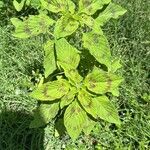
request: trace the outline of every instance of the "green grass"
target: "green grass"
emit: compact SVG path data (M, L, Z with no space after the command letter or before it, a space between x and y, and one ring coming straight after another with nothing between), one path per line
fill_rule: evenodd
M120 1L115 1L120 4L129 11L120 19L116 21L112 20L104 29L112 48L112 54L122 59L123 68L119 72L125 79L125 80L120 89L121 95L117 98L112 98L118 109L122 122L122 126L118 128L107 123L102 122L100 126L95 129L93 136L85 137L81 136L75 144L66 136L61 139L54 136L54 129L53 124L48 125L45 129L28 129L29 124L32 119L32 111L35 107L37 102L29 97L27 93L26 85L30 83L32 72L36 68L41 68L42 64L42 43L44 42L44 38L40 37L24 40L19 40L12 37L11 33L13 29L9 22L7 26L1 23L0 32L0 150L43 150L41 149L51 150L55 149L58 150L67 145L77 147L82 150L87 149L94 149L94 144L98 145L99 149L118 150L133 150L137 149L142 150L146 150L150 149L150 104L143 100L142 97L145 93L150 94L150 60L149 62L150 54L150 2L147 0L138 0L134 1L128 0ZM9 21L9 18L2 17Z

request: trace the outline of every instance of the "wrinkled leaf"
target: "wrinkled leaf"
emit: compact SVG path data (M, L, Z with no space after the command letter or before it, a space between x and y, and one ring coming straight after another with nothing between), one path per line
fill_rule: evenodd
M85 91L81 91L78 96L78 98L85 110L95 118L98 119L98 117L111 123L114 123L120 125L120 122L118 114L116 110L109 100L106 96L93 97L86 92Z
M57 20L54 31L54 34L57 39L63 37L69 36L70 35L76 31L79 25L79 24L75 19L71 18L69 18L62 16L61 18Z
M49 26L53 25L54 24L54 20L53 20L46 15L44 14L40 14L38 15L30 15L28 19L23 21L20 20L16 18L13 18L11 19L12 23L15 27L15 31L13 35L16 37L21 38L27 38L33 36L35 36L41 33L46 33L48 30Z
M56 41L56 46L57 56L57 60L63 69L66 70L76 69L78 66L80 60L80 56L78 50L74 47L68 43L66 39L62 38L62 39Z
M77 139L77 138L81 132L82 130L87 116L85 111L80 107L76 99L75 101L70 104L66 110L64 116L64 124L68 133L72 139L73 140Z
M67 81L63 79L60 79L55 81L49 82L48 82L42 85L32 92L30 95L32 97L42 101L52 101L56 99L58 99L67 94L68 92L70 87Z
M61 98L60 107L61 109L66 106L70 104L74 99L75 95L77 91L76 92L76 88L72 87L68 93L66 95Z
M52 104L40 104L40 105L36 110L34 114L34 120L31 122L30 127L31 128L37 128L43 126L51 121L51 119L52 119L57 115L59 108L59 103L54 103Z
M55 13L62 12L68 12L68 11L72 13L74 13L75 9L75 4L70 0L54 0L56 1L52 0L51 1L45 0L41 0L41 3L44 8L50 11Z
M89 73L85 79L84 84L85 82L85 84L89 90L98 94L103 94L107 92L112 92L112 94L113 94L123 80L123 78L114 74L106 72L102 70L95 67L91 73Z
M56 70L55 56L54 53L54 41L49 40L45 45L44 48L45 53L44 60L45 75L45 79L46 78L52 73L53 73L54 70Z
M84 33L83 36L83 46L88 49L91 54L92 55L94 56L96 60L102 64L105 64L109 69L111 65L111 54L109 44L105 36L103 35L97 34L93 32L88 32L90 33Z
M126 10L120 6L116 4L112 3L110 3L106 9L101 13L100 14L96 19L97 22L99 22L99 25L102 26L106 23L112 18L116 19L120 17L118 16L124 15L122 14L126 13Z
M98 10L102 9L104 5L109 3L111 0L79 0L79 13L86 13L88 15L92 15Z

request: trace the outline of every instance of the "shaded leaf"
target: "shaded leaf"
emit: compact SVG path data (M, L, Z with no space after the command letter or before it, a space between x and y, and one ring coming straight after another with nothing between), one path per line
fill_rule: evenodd
M41 0L41 3L44 8L50 11L55 13L62 12L68 12L68 11L72 13L74 13L75 9L75 4L70 0L54 0L56 1L52 0L51 1L45 0Z
M15 27L15 31L13 35L16 37L21 38L27 38L33 36L35 36L41 33L46 33L49 27L49 26L53 25L55 21L48 17L48 16L44 14L41 14L37 15L30 15L28 19L23 21L20 20L16 18L12 18L11 20L13 24Z
M112 95L116 90L117 88L118 90L118 87L123 80L123 78L114 74L106 72L100 69L95 67L92 72L87 75L87 77L86 77L84 82L87 87L89 90L98 94L103 94L107 92L112 92Z
M67 81L63 79L60 79L55 81L49 82L48 82L42 85L32 92L30 95L32 97L42 101L53 101L53 100L61 98L63 96L68 93L70 87Z
M70 18L69 18L62 16L61 18L57 20L54 31L54 34L57 39L63 37L69 36L70 35L76 31L79 25L78 21L74 20L76 19Z
M54 103L52 104L40 104L40 105L36 110L34 114L34 120L31 122L30 127L31 128L37 128L43 126L51 121L51 119L52 119L57 115L59 108L59 103Z
M76 99L75 101L70 104L66 110L64 116L64 124L68 133L72 139L72 140L76 140L79 135L80 134L82 130L87 116L85 111L80 107Z
M118 16L124 15L122 14L126 13L126 10L120 6L116 4L112 3L110 3L105 10L101 13L100 14L96 19L97 22L99 22L99 25L102 26L106 23L112 18L116 19L120 17Z
M120 125L120 122L118 114L116 110L109 100L106 96L93 97L86 92L85 91L81 91L78 96L78 98L85 110L90 114L96 119L98 119L98 117L111 123L114 123Z
M46 78L52 73L53 73L54 70L56 70L55 56L54 53L54 41L49 40L45 45L44 48L45 53L44 60L45 75L45 79Z
M88 15L92 15L98 10L102 9L104 5L109 3L111 0L80 0L79 3L79 13L86 13Z
M109 44L105 36L103 35L97 34L93 32L88 32L90 33L84 33L83 36L83 46L88 49L90 53L94 56L96 60L102 64L104 64L109 68L111 65L111 54Z

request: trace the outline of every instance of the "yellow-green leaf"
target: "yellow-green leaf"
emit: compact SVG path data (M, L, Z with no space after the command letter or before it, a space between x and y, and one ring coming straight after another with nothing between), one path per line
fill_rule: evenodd
M33 91L30 95L32 97L42 101L52 101L56 99L58 99L67 94L69 90L70 87L68 82L66 81L68 80L60 79L55 81L49 82L48 82L42 85Z
M60 103L60 107L61 109L66 106L70 104L74 99L75 95L77 91L76 92L76 88L72 87L71 87L69 92L64 96L62 97Z
M54 41L49 40L45 45L44 48L45 53L44 60L45 75L45 79L46 78L52 73L53 73L54 70L56 70L55 56L54 53Z
M126 13L126 10L120 6L116 4L112 3L110 3L105 10L101 13L100 14L96 19L97 22L99 22L99 25L102 26L106 23L112 18L116 19L120 17L118 16L124 15L122 14Z
M36 110L34 114L34 120L31 122L30 127L31 128L35 128L43 126L51 121L51 119L52 119L57 115L59 108L59 103L54 103L52 104L40 104L40 105Z
M78 96L78 98L85 110L95 118L97 119L100 118L107 121L111 123L116 123L114 124L120 125L120 122L119 117L117 111L113 105L110 101L106 96L93 97L90 95L85 91L81 91Z
M79 0L79 13L84 13L88 15L92 15L98 10L102 9L104 5L109 3L111 0Z
M85 14L82 14L81 17L81 23L83 23L87 25L87 26L93 30L93 32L103 35L103 32L101 28L100 27L99 23L94 19L92 17Z
M85 120L86 122L86 116L87 118L86 112L82 109L77 101L78 100L76 100L72 102L68 107L65 112L64 117L64 124L68 133L72 139L72 140L76 140L77 138L81 132L84 126Z
M123 78L112 73L109 73L104 71L100 69L95 67L91 73L89 73L85 79L84 84L85 82L85 84L89 90L98 94L103 94L107 92L112 92L112 95L116 90L117 88L118 90L118 87L123 80Z
M60 19L58 19L55 25L54 34L57 39L63 37L69 36L70 35L76 31L79 25L78 21L75 20L75 19L62 16Z
M24 5L26 0L21 0L20 4L17 0L13 0L13 4L15 8L17 11L21 11Z
M85 123L84 122L83 132L87 135L89 135L97 123L98 122L94 121L88 117L87 116Z
M83 46L88 49L91 54L92 55L94 56L96 60L102 64L105 64L109 69L111 65L111 56L110 47L108 42L105 36L103 35L98 34L93 32L88 32L90 33L84 33L83 36Z
M57 59L59 63L64 70L68 70L75 69L78 67L80 59L79 51L74 47L68 43L66 39L62 38L62 39L56 41L56 47L57 55Z
M67 12L74 13L75 9L75 4L70 0L50 0L52 1L44 0L40 0L43 7L48 10L55 13L62 12Z
M21 38L27 38L33 36L37 36L39 34L43 33L43 34L47 32L49 27L49 26L53 25L55 21L51 19L51 18L44 14L41 14L37 15L30 15L29 18L23 21L20 20L16 18L13 18L11 19L12 23L15 27L15 32L12 34L16 37Z

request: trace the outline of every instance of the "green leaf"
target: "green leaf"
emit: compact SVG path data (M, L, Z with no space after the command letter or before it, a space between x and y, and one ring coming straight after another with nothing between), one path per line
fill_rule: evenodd
M71 87L69 92L64 96L61 98L60 107L61 109L66 106L70 104L74 99L76 92L77 92L76 88L72 87Z
M117 88L118 90L118 87L123 80L123 78L112 73L109 73L95 67L92 72L87 75L87 77L86 77L84 82L87 87L89 90L98 94L103 94L107 92L112 92L112 95L116 90Z
M63 37L69 36L70 35L76 31L79 25L78 21L75 20L75 19L62 16L61 18L57 20L54 31L54 34L57 39Z
M116 59L114 60L113 61L111 65L111 68L108 70L113 73L115 72L123 66L120 64L120 59Z
M115 124L119 125L121 124L118 114L117 110L115 108L108 98L105 96L102 96L94 98L94 100L97 100L99 105L98 110L98 116L102 119L107 121L111 123L115 123Z
M30 15L28 19L23 21L20 20L16 18L12 18L11 20L13 25L14 25L16 29L15 28L15 33L13 34L15 37L22 38L27 38L33 36L35 36L42 33L44 34L45 33L48 31L49 26L53 25L55 21L48 17L48 16L44 14L40 14L38 15Z
M82 130L87 116L85 111L80 107L76 99L75 101L70 104L66 110L64 116L64 124L68 133L72 139L72 140L76 140L79 135L80 134Z
M54 70L56 70L55 56L54 53L54 41L49 40L45 45L44 48L45 53L44 60L45 75L45 79L46 78L52 73L53 73Z
M62 38L62 39L56 41L56 46L57 56L57 60L62 68L65 70L77 69L76 68L78 67L80 59L79 51L74 47L68 43L66 39Z
M88 116L84 124L83 131L86 135L89 135L97 123L98 122L91 120Z
M109 44L105 36L103 35L97 34L93 32L88 32L90 33L84 33L83 36L83 46L88 49L90 53L94 56L96 60L102 64L105 64L109 69L111 66L111 54Z
M79 3L79 13L84 13L88 15L92 15L98 10L102 9L105 4L107 4L112 0L80 0Z
M103 32L101 28L100 27L99 23L90 16L86 15L87 14L82 14L81 17L80 21L81 19L81 23L83 23L87 25L87 26L93 30L93 32L103 35Z
M34 114L34 120L31 122L30 127L31 128L37 128L43 126L51 121L51 119L52 119L57 115L59 108L59 103L54 103L52 104L40 104L40 105L36 110Z
M31 0L30 5L35 8L39 8L41 5L40 0Z
M32 92L30 95L32 97L42 101L52 101L56 99L58 99L67 94L69 90L70 86L68 82L66 81L68 80L60 79L55 81L49 82L48 82L42 85Z
M124 15L122 14L126 13L126 10L120 6L116 4L112 3L110 3L105 10L101 13L100 14L96 19L97 22L99 22L99 25L102 26L106 23L112 18L116 19L120 17L118 16Z
M15 8L17 11L21 11L24 5L26 0L21 0L20 4L17 0L13 0L13 4Z
M81 104L85 110L95 118L98 119L98 117L111 123L114 123L120 125L120 122L118 114L116 110L109 100L106 96L93 97L86 92L85 91L81 91L78 96L78 98L81 103Z
M44 8L50 11L55 13L62 12L68 12L68 11L72 13L73 14L75 10L75 4L70 0L50 0L52 1L45 0L41 0L41 3Z

